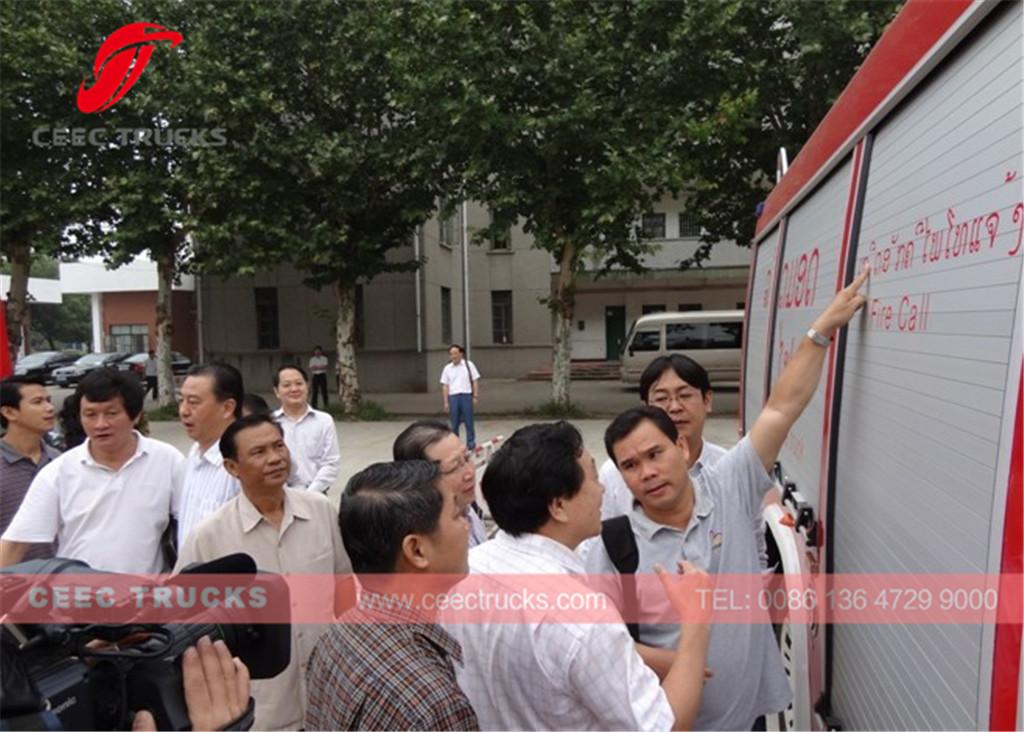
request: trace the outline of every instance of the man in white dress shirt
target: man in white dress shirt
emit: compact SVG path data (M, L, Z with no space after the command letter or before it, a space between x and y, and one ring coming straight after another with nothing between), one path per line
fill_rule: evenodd
M700 701L709 626L700 622L687 625L664 683L641 660L623 623L566 622L565 612L536 613L524 611L521 618L503 617L503 622L492 624L452 623L450 630L463 647L464 666L457 671L459 683L473 705L482 729L664 730L690 728ZM586 587L571 576L584 574L583 562L574 549L578 543L600 531L601 488L592 456L585 450L580 433L569 423L532 425L516 431L491 460L482 482L484 496L501 531L493 539L470 550L470 573L491 575L483 580L510 583L509 575L564 575L564 587ZM681 616L691 611L696 595L665 574L661 575L671 602Z
M194 441L188 454L181 508L178 519L177 546L182 547L190 531L203 519L239 493L240 487L239 481L225 470L219 446L220 438L229 425L241 416L241 407L245 393L241 374L235 367L219 362L191 366L182 385L179 418L189 437Z
M178 511L185 461L179 450L165 443L142 436L134 429L142 413L145 391L135 375L103 367L84 376L74 393L80 404L80 421L88 439L50 462L36 476L19 509L0 542L0 567L18 563L32 544L59 541L58 555L83 561L95 569L128 573L157 573L167 569L161 547L161 537Z
M334 419L330 414L311 408L308 402L308 379L304 370L296 365L285 365L278 369L273 380L274 392L282 407L274 412L274 417L282 427L291 454L292 470L288 483L288 487L301 488L326 494L334 484L340 465L340 455Z

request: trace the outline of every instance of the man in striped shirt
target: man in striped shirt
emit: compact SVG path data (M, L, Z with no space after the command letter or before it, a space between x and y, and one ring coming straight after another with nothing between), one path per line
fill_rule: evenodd
M179 413L180 420L187 433L194 441L188 455L177 534L177 546L182 548L190 531L203 519L240 492L239 482L224 469L219 444L220 439L227 427L240 416L244 393L243 380L239 371L231 365L217 362L192 366L182 386Z

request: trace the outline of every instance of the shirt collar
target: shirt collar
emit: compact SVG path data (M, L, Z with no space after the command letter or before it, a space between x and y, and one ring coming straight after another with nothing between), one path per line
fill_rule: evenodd
M22 460L29 460L28 456L22 454L16 449L4 440L0 439L0 453L8 464L12 464ZM59 454L44 441L40 439L41 449L39 462L34 465L40 468Z
M283 407L276 410L273 415L277 420L285 419L296 424L311 416L313 413L311 406L307 403L303 414L297 419L293 420L285 414Z
M579 554L557 541L536 533L524 533L517 537L500 530L492 541L497 541L521 552L557 563L561 568L575 574L582 574L584 570L584 564Z
M135 453L121 466L120 471L127 467L142 456L148 454L148 439L136 430L132 430L136 440ZM87 437L80 447L82 451L80 458L82 464L109 470L109 468L98 463L91 454L90 447L91 439Z
M200 453L201 448L198 442L194 442L190 451L190 456L198 461L205 461L215 466L220 467L223 463L223 458L219 446L219 440L215 440L212 444L205 452Z
M306 508L292 497L289 489L284 488L284 495L283 516L280 531L281 535L285 532L295 519L308 520L310 515ZM238 493L239 510L243 531L248 534L265 518L248 498L244 489Z
M684 529L655 522L647 516L639 502L634 501L632 512L630 516L632 525L648 541L652 540L653 536L661 530L686 532ZM702 520L708 517L715 507L714 501L710 493L705 487L699 477L691 475L691 481L695 495L695 502L691 518L691 525L694 519Z

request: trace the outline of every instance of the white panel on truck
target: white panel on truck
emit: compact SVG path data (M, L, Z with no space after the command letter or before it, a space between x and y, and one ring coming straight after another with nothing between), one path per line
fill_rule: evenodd
M996 482L1001 437L1014 414L1004 408L1004 395L1019 375L1019 354L1012 352L1013 333L1022 326L1017 297L1021 285L1022 177L1022 4L1006 3L986 21L876 130L855 260L873 266L865 312L851 323L843 368L834 508L834 572L839 573L983 573L998 571L999 545L990 546L990 526L1002 523L1003 505L994 500L1006 490ZM981 625L835 625L833 639L832 711L847 729L987 729L987 719L978 717L986 702L979 697L979 660L983 655Z
M771 313L774 297L776 265L781 226L776 226L756 247L754 254L753 277L746 318L746 345L744 355L743 390L743 430L745 434L761 411L765 397L765 381L769 365L768 360Z
M777 297L771 373L776 379L801 342L814 319L833 298L839 270L842 240L851 180L852 161L848 158L788 218ZM819 516L819 485L825 398L825 389L821 384L802 415L793 426L779 456L784 478L795 483L802 496Z

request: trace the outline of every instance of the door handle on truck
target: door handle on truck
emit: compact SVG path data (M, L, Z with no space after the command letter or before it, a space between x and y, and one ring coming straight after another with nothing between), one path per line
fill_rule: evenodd
M813 507L803 498L793 481L786 480L781 481L783 486L782 497L782 504L794 513L794 526L795 530L804 529L805 533L805 539L807 546L814 547L818 546L818 524ZM774 471L778 476L781 472L781 466L777 462Z

